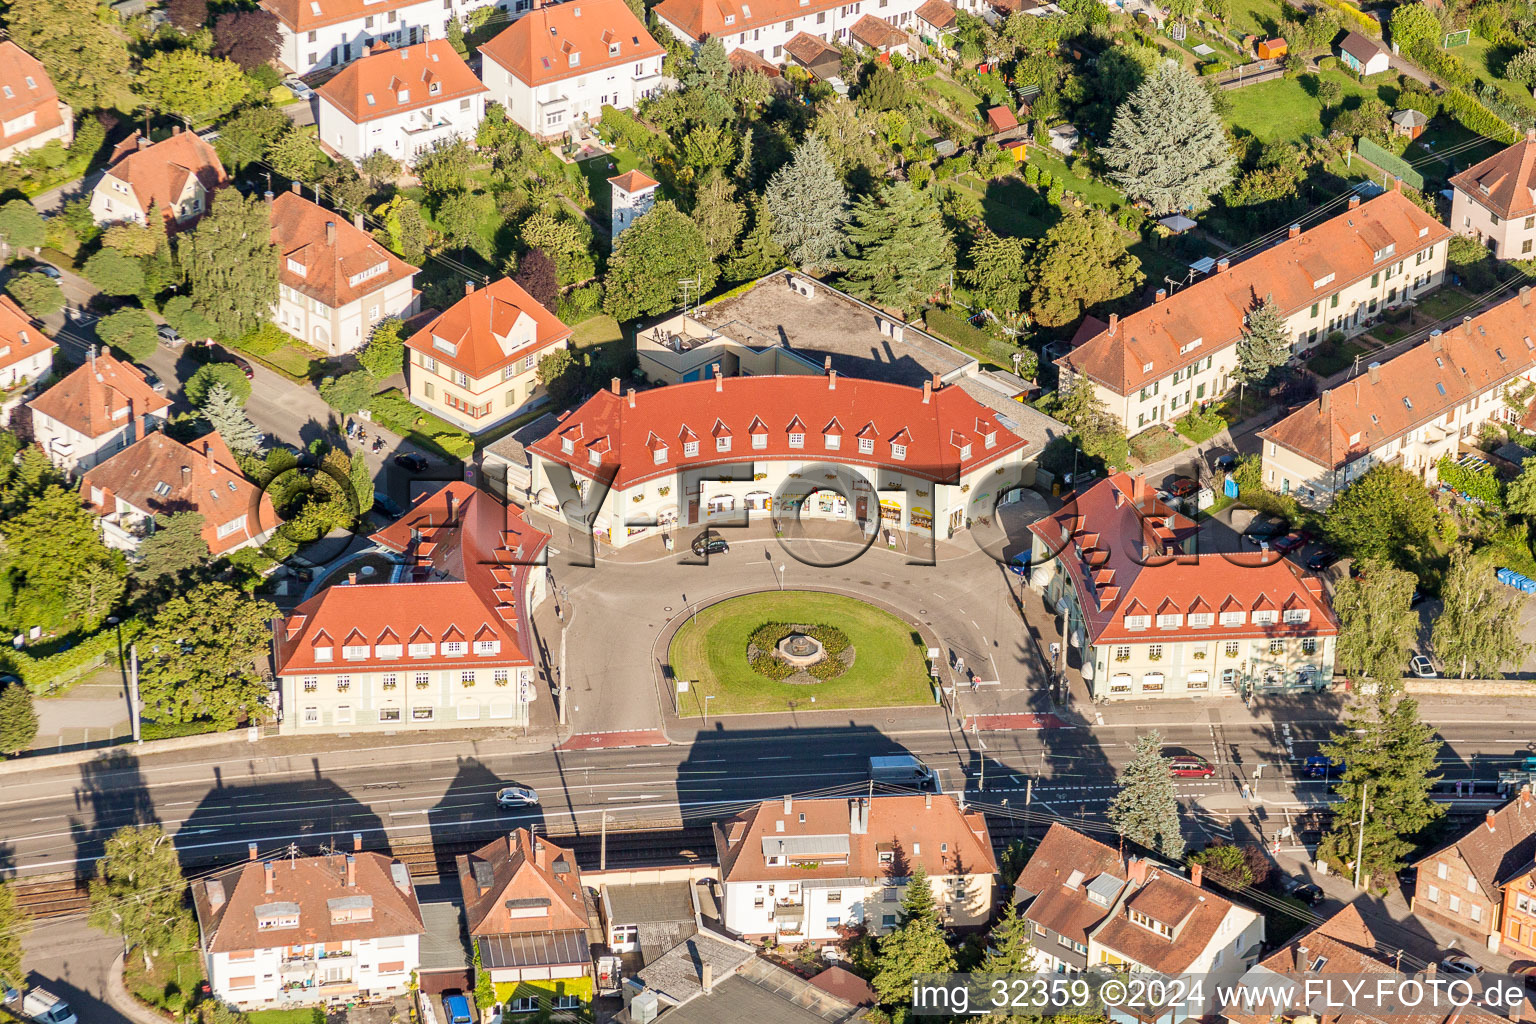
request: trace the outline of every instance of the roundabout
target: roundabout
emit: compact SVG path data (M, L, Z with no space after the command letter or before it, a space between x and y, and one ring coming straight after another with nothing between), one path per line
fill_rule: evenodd
M678 712L685 717L704 715L707 697L708 712L714 715L924 705L934 702L922 645L916 630L894 615L865 602L847 596L811 591L779 591L736 596L702 608L679 625L667 649L673 678L689 682L687 690L678 694Z

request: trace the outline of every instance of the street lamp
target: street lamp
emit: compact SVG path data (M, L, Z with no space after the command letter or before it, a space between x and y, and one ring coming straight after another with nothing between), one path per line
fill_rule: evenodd
M708 721L708 702L714 699L715 695L710 694L703 697L704 719L704 723L707 728Z
M786 566L783 564L778 565L779 588L782 592L784 588L784 574L786 570Z
M142 743L139 704L138 669L136 646L134 644L129 653L128 694L132 738L135 743ZM105 621L107 625L114 627L116 634L119 661L120 665L123 660L123 652L121 632L121 619L115 615L109 615Z

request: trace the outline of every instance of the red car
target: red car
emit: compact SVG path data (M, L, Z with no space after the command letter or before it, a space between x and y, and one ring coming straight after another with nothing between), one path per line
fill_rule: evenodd
M1187 477L1176 477L1168 488L1169 493L1181 498L1193 495L1199 490L1198 482Z
M1305 546L1311 538L1305 531L1293 531L1273 542L1271 546L1275 550L1283 554L1288 554Z
M1208 760L1187 750L1165 748L1162 754L1170 760L1171 773L1174 778L1209 778L1215 775L1215 768Z

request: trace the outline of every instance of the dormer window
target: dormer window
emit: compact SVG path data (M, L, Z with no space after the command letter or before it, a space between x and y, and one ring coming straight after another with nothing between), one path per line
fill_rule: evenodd
M564 454L572 454L574 451L574 441L569 437L561 439L561 449ZM665 460L664 448L662 451L662 457L657 460L659 462Z
M1130 908L1128 915L1131 921L1136 924L1169 939L1173 938L1174 929L1170 926L1154 919L1144 913Z
M589 451L589 463L594 466L597 466L601 464L601 453L594 449Z
M872 454L874 450L874 443L872 438L860 438L858 444L858 450L860 454Z
M1331 272L1315 280L1313 285L1314 289L1320 288L1332 282L1335 278L1335 273Z
M617 42L609 43L609 48L608 55L611 57L616 57L620 55L621 51L621 44Z
M1202 344L1203 338L1196 338L1181 346L1180 353L1184 354L1198 347Z
M699 443L696 439L689 441L685 441L683 447L685 457L693 457L699 455Z
M474 647L474 654L482 656L497 655L500 651L500 640L476 640Z
M1182 623L1182 615L1175 613L1169 614L1159 614L1157 617L1157 625L1159 629L1174 629L1179 628Z
M1379 262L1384 259L1391 257L1395 252L1395 243L1388 243L1385 247L1374 252L1374 260Z
M1275 612L1272 610L1257 610L1252 613L1252 621L1254 625L1271 625L1275 623Z
M735 16L736 15L728 14L724 16L724 23L727 25L733 25L736 19Z
M290 257L286 262L287 269L291 272L301 277L306 276L307 272L305 265Z
M665 464L668 458L668 448L664 445L659 445L653 451L653 458L654 464Z
M1150 627L1151 623L1151 616L1147 615L1127 615L1124 619L1126 629L1136 631L1144 630Z
M805 437L804 433L796 432L788 433L788 443L790 448L797 449L804 447L804 441Z
M715 438L716 448L717 452L725 453L730 451L732 438L728 435L723 435Z
M375 95L371 92L365 93L365 101L367 105L372 106L376 105L376 100Z
M1209 612L1191 613L1188 617L1188 625L1192 628L1206 628L1212 626L1214 622L1214 614Z
M413 642L409 644L408 651L410 657L415 658L419 658L430 657L434 655L436 648L435 642Z
M825 447L830 450L840 450L841 434L828 433L824 435Z
M466 652L466 644L462 641L445 641L442 645L442 652L445 657L456 657L463 656Z
M1220 618L1220 622L1223 627L1229 627L1240 626L1244 624L1246 620L1246 612L1240 611L1222 611Z
M410 99L410 93L409 89L402 89L397 92L397 103L408 103Z
M907 446L903 444L899 444L893 443L891 447L891 455L893 460L900 461L905 460L907 453Z
M396 659L401 657L403 649L401 644L395 643L393 644L377 644L375 647L375 655L381 659Z
M1310 613L1308 609L1302 608L1298 609L1288 609L1283 612L1283 622L1287 624L1303 624L1309 621Z
M441 82L433 82L429 84L429 95L438 95L441 91Z
M334 656L334 646L326 645L324 646L316 646L314 649L314 657L317 662L329 662L333 660Z
M959 456L962 461L971 459L972 447L970 443L966 443L961 446L959 450Z
M457 352L457 344L433 334L432 339L433 348L451 356L456 356Z
M752 435L752 447L755 449L766 449L767 445L767 437L766 433L757 433Z
M579 52L573 52L569 56L568 63L570 67L575 67L579 66L580 57Z
M348 645L343 647L343 658L346 660L362 660L367 658L369 654L369 645Z
M997 441L997 435L995 430L986 432L984 439L984 447L988 449L995 448Z

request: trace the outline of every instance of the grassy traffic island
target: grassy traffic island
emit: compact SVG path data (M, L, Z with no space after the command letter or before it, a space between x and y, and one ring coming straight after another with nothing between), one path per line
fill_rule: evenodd
M668 654L675 679L688 680L689 689L677 697L682 717L702 717L707 695L710 715L924 705L933 701L921 637L911 626L887 612L852 598L815 592L789 591L756 594L730 599L700 610L676 631ZM823 646L825 661L808 669L797 669L774 660L778 645L793 634L813 637Z

